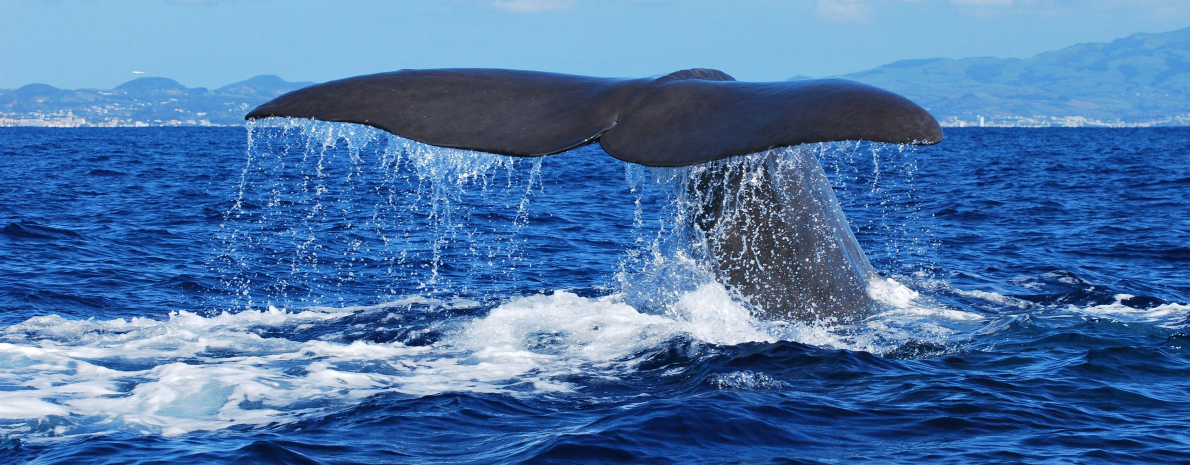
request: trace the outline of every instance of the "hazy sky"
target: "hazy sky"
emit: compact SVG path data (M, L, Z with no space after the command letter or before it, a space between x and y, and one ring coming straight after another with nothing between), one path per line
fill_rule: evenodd
M1083 42L1106 41L1139 32L1163 32L1190 26L1190 0L390 0L0 0L0 87L11 88L38 81L65 88L89 87L110 88L135 77L132 70L173 78L189 86L216 87L261 74L276 74L290 81L318 81L403 68L500 67L607 76L648 76L691 67L716 67L742 80L781 80L798 74L821 77L863 70L900 59L979 56L1022 57Z

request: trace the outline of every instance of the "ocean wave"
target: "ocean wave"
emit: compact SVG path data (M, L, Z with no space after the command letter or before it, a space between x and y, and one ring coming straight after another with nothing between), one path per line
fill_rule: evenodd
M0 417L6 420L3 430L29 432L47 438L121 431L175 436L193 431L288 423L312 414L349 407L381 392L425 396L447 392L504 393L529 396L574 394L592 380L631 376L655 351L686 339L707 347L787 341L850 350L891 351L911 340L943 341L952 333L932 323L939 319L970 319L969 315L911 305L852 326L757 320L720 285L707 284L686 292L661 313L645 313L627 304L623 293L588 298L566 291L512 298L475 317L417 320L409 315L448 316L449 310L477 309L479 302L411 297L373 306L313 307L288 311L276 308L206 315L174 310L165 318L81 320L52 315L35 317L3 329L0 341ZM707 381L722 388L778 388L782 382L760 376L722 375ZM406 323L410 325L396 340L368 341ZM417 339L428 332L437 333L429 342ZM41 426L54 417L53 428Z
M69 229L52 227L44 225L31 221L21 221L9 223L0 232L9 237L19 239L77 239L83 236L79 233Z

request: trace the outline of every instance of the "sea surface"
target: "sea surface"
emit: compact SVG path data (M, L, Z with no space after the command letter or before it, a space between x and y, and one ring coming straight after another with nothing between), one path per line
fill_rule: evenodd
M858 320L772 321L753 317L748 303L708 274L689 228L689 168L653 169L617 162L595 145L540 159L520 159L430 147L358 125L273 120L245 128L0 129L0 463L1190 463L1190 129L947 129L942 145L916 148L863 143L822 144L774 151L811 150L825 169L859 241L884 281L878 314ZM721 162L748 165L764 153Z

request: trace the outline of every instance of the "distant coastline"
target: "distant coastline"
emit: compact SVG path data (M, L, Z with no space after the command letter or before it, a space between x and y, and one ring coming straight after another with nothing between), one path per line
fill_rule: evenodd
M1022 59L975 58L903 60L869 70L835 77L868 83L903 95L929 110L944 127L1139 127L1190 126L1190 58L1190 28L1159 34L1136 34L1107 43L1080 44ZM189 88L169 78L141 77L109 90L93 89L62 90L45 84L32 84L16 89L0 89L0 127L148 127L171 126L243 126L243 116L251 109L282 94L313 84L309 82L291 82L266 74L215 89Z
M189 88L169 78L147 77L135 79L110 90L98 89L65 90L42 84L32 84L13 90L0 90L0 126L45 127L144 127L167 126L243 126L243 117L248 111L264 102L290 91L314 84L309 82L288 82L276 76L263 75L215 89Z
M977 115L975 118L965 119L954 117L938 120L941 126L949 128L980 127L1008 127L1029 128L1060 127L1077 128L1081 127L1102 128L1172 127L1181 127L1190 126L1190 113L1187 113L1148 121L1127 122L1119 120L1107 121L1092 119L1081 116L1034 116L1030 117L1014 116L993 116L985 117Z
M224 124L212 123L208 118L178 120L180 119L163 120L157 119L146 121L131 119L110 118L99 122L76 116L70 111L47 114L36 113L21 115L5 115L0 112L0 127L32 127L55 128L87 128L140 127L232 127L243 126L243 124Z

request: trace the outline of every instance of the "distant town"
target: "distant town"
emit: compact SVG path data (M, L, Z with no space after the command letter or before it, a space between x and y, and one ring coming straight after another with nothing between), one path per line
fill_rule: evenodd
M243 124L225 124L213 123L206 118L207 112L196 112L192 113L179 109L179 117L170 119L158 119L142 120L131 118L123 118L112 116L100 119L95 117L87 118L75 115L73 110L59 110L47 113L37 112L23 113L0 113L0 127L38 127L61 128L88 127L156 127L179 126L234 126ZM128 109L114 105L110 107L93 107L89 113L102 115L104 114L122 112ZM240 108L246 113L249 108L246 104Z
M1093 119L1081 116L1067 116L1063 117L1049 116L1034 116L1030 117L1014 116L978 116L968 119L953 116L939 121L940 125L944 127L1068 127L1097 127L1110 128L1190 126L1190 113L1155 120L1142 122L1126 122L1118 120L1108 121Z
M73 110L61 110L45 113L39 112L23 113L0 113L0 127L36 127L59 128L94 127L200 127L243 126L243 121L226 122L212 122L205 112L191 112L178 108L176 118L164 119L159 118L149 119L123 118L115 116L85 117L76 115ZM954 116L939 120L940 126L953 128L976 127L1095 127L1108 128L1190 126L1190 113L1144 122L1105 121L1079 116L1056 117L1052 116L977 116L966 119ZM130 108L118 105L107 106L96 106L88 109L88 115L126 114ZM229 112L247 113L252 107L245 103L228 108Z
M141 77L125 83L113 89L61 89L43 84L30 84L14 90L0 90L0 126L41 127L147 127L174 126L238 126L244 124L244 115L253 108L284 93L313 84L308 82L288 82L276 76L265 75L210 90L205 88L189 88L171 79L156 77Z

